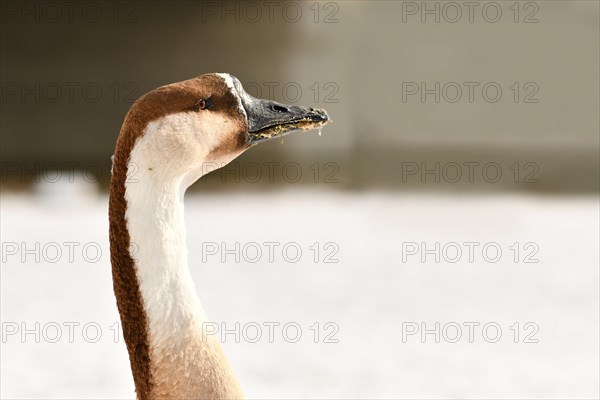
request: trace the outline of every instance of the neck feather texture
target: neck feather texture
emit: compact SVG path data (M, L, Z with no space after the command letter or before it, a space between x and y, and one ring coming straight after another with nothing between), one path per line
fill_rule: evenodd
M146 134L137 140L122 140L115 154L110 194L110 235L114 288L129 353L138 399L171 398L199 399L214 398L242 398L242 392L229 367L220 345L213 335L203 335L202 324L206 320L187 263L187 256L183 196L190 179L186 174L176 177L162 173L144 151L144 143L150 135Z

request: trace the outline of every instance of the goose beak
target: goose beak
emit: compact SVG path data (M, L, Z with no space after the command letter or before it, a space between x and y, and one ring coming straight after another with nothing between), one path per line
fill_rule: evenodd
M329 117L326 111L321 109L317 109L301 106L289 106L267 100L255 99L250 104L244 104L248 120L249 132L249 143L256 143L268 140L272 138L284 136L294 131L301 130L308 130L320 128L329 122Z
M253 144L268 140L275 137L280 137L297 130L304 130L317 129L327 124L331 120L325 110L293 105L286 105L269 100L259 99L253 97L244 91L240 83L236 88L240 96L242 105L246 113L248 125L248 143Z

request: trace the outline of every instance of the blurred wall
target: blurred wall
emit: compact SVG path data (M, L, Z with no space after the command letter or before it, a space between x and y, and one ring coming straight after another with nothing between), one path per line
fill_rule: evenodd
M123 117L134 98L158 86L208 72L229 72L239 77L250 93L280 101L327 108L335 122L318 135L300 134L266 143L243 155L225 176L217 171L208 178L210 188L224 188L236 181L246 187L275 187L276 182L331 183L330 188L428 188L446 190L521 190L551 192L598 192L599 77L598 1L475 2L469 7L460 2L195 2L152 1L144 2L2 2L1 49L1 127L2 187L35 180L32 174L66 165L90 169L105 185L109 177L109 160ZM302 177L290 179L291 170L275 174L274 181L256 178L248 163L264 170L265 159L283 166L292 161L298 163Z

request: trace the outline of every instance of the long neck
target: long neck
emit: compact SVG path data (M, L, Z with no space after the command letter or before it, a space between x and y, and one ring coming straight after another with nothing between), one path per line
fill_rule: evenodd
M159 183L150 179L140 172L136 173L137 182L133 181L126 184L125 199L127 203L126 220L130 238L130 252L134 260L141 295L150 330L151 343L152 347L172 346L182 340L181 332L186 332L205 320L201 308L187 262L187 254L183 199L176 182L167 182Z
M135 156L133 151L128 169L123 159L115 160L111 185L110 213L111 233L111 254L115 291L139 399L154 398L242 398L242 393L226 361L219 344L212 335L203 335L202 328L205 319L187 263L186 238L183 205L183 180L161 178L160 172Z

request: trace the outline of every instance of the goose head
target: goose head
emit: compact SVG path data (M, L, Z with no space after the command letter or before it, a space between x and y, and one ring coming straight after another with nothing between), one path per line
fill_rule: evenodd
M144 95L133 104L125 120L119 140L128 143L130 150L129 159L136 164L130 173L141 171L162 181L176 179L186 188L207 172L223 166L254 145L276 137L280 137L296 130L306 130L321 127L330 120L325 111L308 107L284 105L270 100L255 98L247 93L238 79L228 74L205 74L192 79L160 87Z

